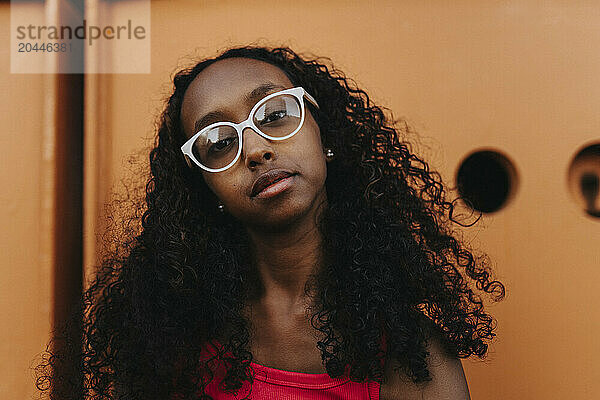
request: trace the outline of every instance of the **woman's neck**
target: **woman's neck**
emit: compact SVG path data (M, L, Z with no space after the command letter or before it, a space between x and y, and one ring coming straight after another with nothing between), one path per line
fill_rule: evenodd
M305 294L305 286L311 274L315 274L322 263L321 235L315 223L309 223L310 219L305 219L306 222L276 233L258 233L254 231L249 231L251 251L255 264L257 276L259 281L255 300L266 306L275 308L282 312L291 312L305 305L309 299Z

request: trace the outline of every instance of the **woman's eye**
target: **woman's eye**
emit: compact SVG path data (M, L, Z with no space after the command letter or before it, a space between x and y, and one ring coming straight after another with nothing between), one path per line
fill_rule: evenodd
M231 146L235 139L233 138L228 138L217 141L212 145L211 145L209 149L209 152L221 152L225 150L229 147Z
M265 115L265 118L260 121L261 125L262 124L270 123L285 117L287 114L286 110L278 110Z

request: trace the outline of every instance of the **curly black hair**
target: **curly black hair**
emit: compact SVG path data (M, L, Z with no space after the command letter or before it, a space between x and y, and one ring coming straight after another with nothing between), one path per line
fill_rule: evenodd
M220 387L235 394L246 381L252 382L249 322L243 312L255 274L249 255L248 237L238 221L218 211L214 195L203 180L198 168L189 169L179 147L185 142L180 113L185 91L200 71L219 60L234 57L257 59L279 67L295 86L302 86L317 99L321 109L310 108L320 129L323 144L335 151L335 160L327 164L327 204L318 225L324 239L325 263L310 281L317 305L312 312L311 325L323 335L316 343L329 376L340 377L348 366L352 381L383 380L383 361L394 363L397 372L408 376L416 383L430 380L426 347L434 328L442 337L445 350L457 357L485 356L496 329L496 320L484 310L483 293L495 301L504 298L505 286L493 278L485 257L475 257L453 230L455 202L448 202L441 177L411 151L411 145L402 138L411 132L407 123L392 118L386 109L374 105L368 95L324 58L301 57L288 48L247 47L233 48L174 74L174 88L159 119L156 142L150 153L150 178L145 187L145 205L126 225L138 218L141 228L104 258L92 283L83 294L77 314L71 323L78 329L67 329L48 345L43 361L37 366L37 388L54 399L88 398L99 399L193 398L212 399L204 390L215 375L215 359L225 363L227 370ZM218 340L222 347L212 358L201 358L206 345Z

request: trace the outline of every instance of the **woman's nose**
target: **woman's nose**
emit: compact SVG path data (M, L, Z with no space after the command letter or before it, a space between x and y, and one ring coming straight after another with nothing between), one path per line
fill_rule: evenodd
M271 161L275 159L275 153L271 141L265 138L251 128L246 128L242 133L242 157L247 167L254 168L258 165L262 164L266 161Z

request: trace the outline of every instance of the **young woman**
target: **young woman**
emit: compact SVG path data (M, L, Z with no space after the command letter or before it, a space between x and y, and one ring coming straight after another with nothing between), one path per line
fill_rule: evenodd
M162 114L155 148L150 152L151 177L147 185L141 233L132 238L122 256L107 257L97 277L83 297L83 355L76 346L62 346L39 369L38 386L56 398L181 399L287 398L302 399L469 399L469 392L459 358L485 355L496 321L484 311L479 291L501 300L505 287L451 233L453 204L446 201L441 179L401 141L403 131L341 73L325 65L321 59L305 60L287 48L273 49L246 47L232 49L175 74L173 91Z

